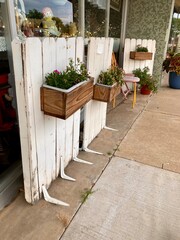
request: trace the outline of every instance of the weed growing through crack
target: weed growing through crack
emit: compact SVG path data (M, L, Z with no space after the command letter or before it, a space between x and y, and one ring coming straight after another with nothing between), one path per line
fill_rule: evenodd
M68 221L69 223L67 216L65 214L61 213L59 213L58 215L57 213L57 218L61 221L64 227L67 227L68 225Z
M113 154L109 151L108 153L107 151L107 155L111 155Z
M92 189L86 189L88 188L84 189L84 190L81 194L81 202L82 204L85 203L89 196L95 192L96 191L92 191Z

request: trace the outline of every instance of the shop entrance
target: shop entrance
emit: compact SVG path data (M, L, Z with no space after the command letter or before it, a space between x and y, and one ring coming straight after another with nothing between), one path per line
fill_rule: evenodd
M22 185L21 155L20 146L19 130L17 118L16 104L15 95L15 91L13 81L13 71L11 53L11 35L9 26L9 18L6 7L6 3L0 2L0 209L1 209L8 204L17 192L20 183Z

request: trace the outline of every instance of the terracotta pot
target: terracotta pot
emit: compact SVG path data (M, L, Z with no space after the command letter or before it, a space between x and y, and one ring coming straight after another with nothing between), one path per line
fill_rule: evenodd
M149 95L151 93L151 89L150 91L147 86L142 86L140 92L141 94L145 95Z

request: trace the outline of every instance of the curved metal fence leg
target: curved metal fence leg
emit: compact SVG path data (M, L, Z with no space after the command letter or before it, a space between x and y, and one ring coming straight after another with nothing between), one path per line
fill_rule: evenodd
M73 178L66 175L64 171L64 163L61 155L60 160L60 165L61 169L60 170L60 174L61 178L66 179L64 180L75 181L77 180Z
M79 157L74 157L74 159L73 160L80 163L84 163L87 164L92 165L93 163L77 158Z
M48 193L47 190L43 184L42 187L43 194L45 201L46 201L53 204L65 206L69 206L69 204L59 200L51 197Z
M109 130L114 131L120 131L116 129L114 129L106 126L103 128Z
M95 153L96 154L103 155L103 153L99 152L86 148L83 149L83 150L90 153Z

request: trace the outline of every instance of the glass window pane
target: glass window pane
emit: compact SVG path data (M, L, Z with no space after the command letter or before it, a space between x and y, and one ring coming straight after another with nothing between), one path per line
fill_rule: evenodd
M62 36L72 36L77 35L78 31L76 22L74 22L74 19L77 20L77 13L74 18L74 4L75 6L75 11L77 9L76 4L77 6L78 1L56 0L45 0L41 1L29 0L14 0L16 20L18 30L23 32L25 36L29 37L32 36L53 36L57 37Z
M104 37L105 35L105 16L106 0L102 1L86 0L85 3L85 37L89 37L93 36L98 37Z

